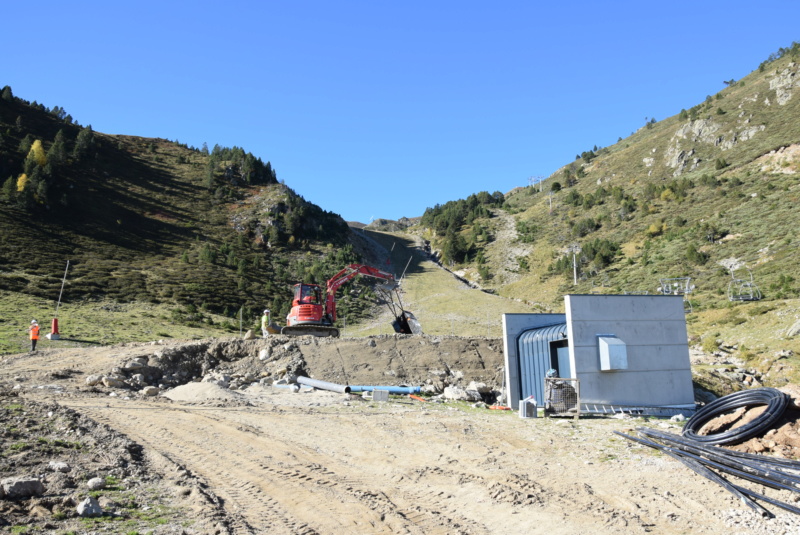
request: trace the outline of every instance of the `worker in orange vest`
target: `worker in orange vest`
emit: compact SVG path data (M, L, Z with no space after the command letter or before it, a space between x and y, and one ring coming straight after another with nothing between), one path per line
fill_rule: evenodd
M35 319L31 321L31 325L28 331L30 333L31 347L31 352L35 351L36 346L39 336L39 327L38 323Z

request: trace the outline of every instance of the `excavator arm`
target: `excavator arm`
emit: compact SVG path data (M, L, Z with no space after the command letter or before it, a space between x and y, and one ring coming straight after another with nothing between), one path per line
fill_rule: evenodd
M330 317L332 322L336 320L336 301L335 295L338 289L344 284L356 276L361 275L375 278L387 281L390 287L386 290L396 289L397 285L393 275L370 266L358 264L350 264L327 281L325 304L325 312Z
M327 281L327 294L335 294L339 287L357 275L364 275L388 281L394 282L395 280L393 275L370 266L358 264L351 264L346 267Z

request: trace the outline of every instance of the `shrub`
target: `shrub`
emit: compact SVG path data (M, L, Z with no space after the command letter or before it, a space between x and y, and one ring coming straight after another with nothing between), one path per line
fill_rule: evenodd
M646 233L648 237L654 237L658 236L662 234L666 228L666 224L662 222L660 223L653 223L647 228Z
M700 265L705 264L708 259L708 255L705 253L697 249L694 244L689 244L687 247L686 257L692 263Z
M719 349L719 347L715 336L709 336L711 335L703 337L701 345L702 349L707 353L713 353Z
M573 227L573 234L578 237L582 237L598 229L601 226L592 218L586 218L577 222Z

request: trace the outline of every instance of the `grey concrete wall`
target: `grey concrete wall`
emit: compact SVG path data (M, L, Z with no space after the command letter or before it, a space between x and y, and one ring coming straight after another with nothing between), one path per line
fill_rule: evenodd
M539 327L566 322L566 314L537 314L515 313L515 314L502 314L503 330L505 370L505 391L507 398L507 405L514 409L518 408L520 394L519 383L519 356L517 350L516 339L522 332Z
M580 382L581 402L627 405L677 406L694 406L694 398L683 300L681 296L603 295L566 295L565 300L571 363ZM601 371L597 335L613 334L626 343L628 368L624 370Z

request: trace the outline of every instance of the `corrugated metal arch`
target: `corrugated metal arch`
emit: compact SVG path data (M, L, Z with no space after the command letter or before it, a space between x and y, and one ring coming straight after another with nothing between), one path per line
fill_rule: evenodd
M519 371L521 400L533 395L540 405L544 402L544 380L546 372L551 366L550 342L566 339L567 323L559 323L535 328L521 333L517 338L517 353L519 357Z

